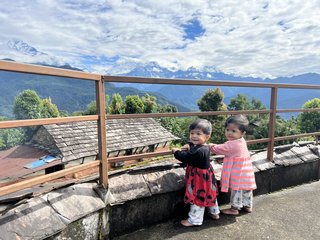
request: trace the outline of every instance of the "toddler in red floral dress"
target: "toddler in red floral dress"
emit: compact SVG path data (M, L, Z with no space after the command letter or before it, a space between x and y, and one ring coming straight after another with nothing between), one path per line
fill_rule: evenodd
M190 142L180 149L173 148L172 150L176 159L186 164L187 165L185 177L186 183L186 190L184 199L185 203L190 203L190 210L187 219L181 221L182 225L187 227L199 225L202 225L205 209L207 206L209 209L209 216L215 220L219 219L219 208L217 202L218 191L214 171L210 163L210 152L209 145L206 144L211 135L212 129L211 123L204 119L198 119L191 124L189 128L189 136Z

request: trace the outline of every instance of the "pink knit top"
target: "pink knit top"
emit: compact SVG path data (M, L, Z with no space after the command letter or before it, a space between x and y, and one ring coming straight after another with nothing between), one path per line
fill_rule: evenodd
M221 192L228 192L229 187L233 190L252 190L256 189L255 177L253 168L246 142L244 138L239 139L225 142L224 144L219 144L211 146L211 151L216 154L220 154L225 156L221 175Z

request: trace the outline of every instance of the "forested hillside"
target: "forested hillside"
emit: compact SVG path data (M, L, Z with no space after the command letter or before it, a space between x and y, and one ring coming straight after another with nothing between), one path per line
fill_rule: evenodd
M64 110L70 113L76 111L84 110L91 101L95 100L95 83L92 81L78 80L67 78L61 78L50 76L44 76L40 75L19 73L0 71L0 87L1 91L0 100L0 116L12 117L12 106L16 95L26 89L31 89L36 91L42 99L50 97L53 103L57 105L60 110ZM148 91L139 90L129 87L116 87L110 83L105 83L106 94L112 95L114 93L119 93L123 98L128 95L137 95L142 96ZM168 100L159 93L149 93L157 98L157 102L162 105L169 104L177 106L179 111L190 111L187 107L182 106L172 101Z

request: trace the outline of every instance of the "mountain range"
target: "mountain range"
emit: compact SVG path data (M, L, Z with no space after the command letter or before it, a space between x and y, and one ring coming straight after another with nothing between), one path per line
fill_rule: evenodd
M59 109L71 112L78 110L84 110L87 104L91 101L95 99L94 90L94 83L87 81L76 81L71 79L37 75L0 71L0 88L4 94L0 95L0 115L12 116L12 106L15 96L24 89L35 89L41 98L51 97L53 103L57 104ZM261 82L295 84L305 84L320 85L320 75L315 73L309 73L291 77L281 77L273 79L266 79L250 77L242 77L224 73L218 72L213 68L207 68L201 71L194 68L176 71L159 66L156 62L151 62L147 64L135 64L129 63L128 66L115 66L105 74L114 75L177 79L192 79L222 81ZM154 84L110 83L106 83L106 93L110 95L117 92L123 96L148 93L155 96L160 104L172 104L177 106L180 111L198 111L197 100L210 88L214 88L214 86L182 86ZM35 60L35 64L58 67L75 70L82 71L81 69L73 67L66 63L59 63L56 58L42 52L20 40L13 40L8 42L6 47L11 50L30 57ZM292 89L279 89L278 96L278 108L282 109L291 108L301 108L304 103L309 100L320 97L320 90ZM220 87L224 93L225 97L224 101L227 105L238 93L247 95L249 99L256 98L262 101L263 104L269 107L270 97L270 89L260 88L234 87ZM4 60L11 60L9 57Z
M123 75L130 76L159 77L163 78L211 80L218 81L230 81L268 83L297 84L301 84L320 85L320 75L315 73L311 73L290 77L281 77L273 79L267 79L248 77L241 77L228 74L211 71L201 71L191 68L185 71L173 71L163 68L162 68L155 63L152 63L147 66L142 67L138 67ZM197 110L197 100L210 88L214 88L214 86L185 86L163 85L148 85L136 84L131 86L141 90L147 89L154 92L161 92L163 96L175 102L188 107L193 110ZM304 103L309 100L320 97L320 90L310 89L312 90L302 89L279 89L278 96L278 109L301 108ZM269 88L258 88L236 87L220 87L225 96L224 102L228 104L231 98L235 98L237 94L242 94L247 95L249 99L256 98L262 101L263 104L269 108L271 92ZM127 84L118 84L115 86L124 86Z
M70 113L77 111L85 110L88 104L95 99L95 83L92 81L77 80L68 78L30 74L2 71L0 71L0 88L2 92L0 99L0 116L14 117L12 111L15 96L26 89L32 89L36 91L41 98L51 98L52 102L58 106L59 110L64 110ZM105 83L106 94L111 95L115 93L120 93L124 100L126 95L135 95L144 96L147 91L137 89L130 87L117 87L110 83ZM191 111L188 108L167 99L159 93L149 93L156 97L158 103L162 105L169 104L177 106L179 111Z

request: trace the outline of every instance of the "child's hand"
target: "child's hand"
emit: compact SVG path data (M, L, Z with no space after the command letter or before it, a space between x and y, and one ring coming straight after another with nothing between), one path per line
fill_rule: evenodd
M207 145L209 145L209 148L211 148L215 146L216 145L218 144L211 143Z
M172 148L172 153L176 153L174 152L181 150L178 148Z
M189 144L185 144L185 145L181 147L182 152L183 151L187 151L190 150L190 145Z

